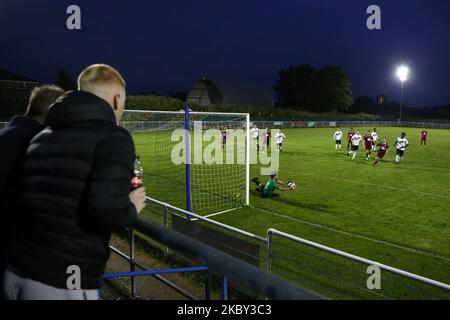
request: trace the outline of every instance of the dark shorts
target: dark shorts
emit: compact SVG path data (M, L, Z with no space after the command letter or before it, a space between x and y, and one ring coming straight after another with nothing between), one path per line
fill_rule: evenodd
M341 144L341 140L336 140L336 144Z
M277 144L280 148L282 145L282 143L277 143Z
M377 154L377 158L382 159L386 154L386 152L384 151L379 151Z
M401 150L397 149L396 154L397 155L401 157L405 156L404 155L404 150Z
M366 151L367 150L371 150L372 148L372 144L370 143L366 143L365 146Z
M352 145L352 149L351 147L352 151L358 151L359 147L359 146Z

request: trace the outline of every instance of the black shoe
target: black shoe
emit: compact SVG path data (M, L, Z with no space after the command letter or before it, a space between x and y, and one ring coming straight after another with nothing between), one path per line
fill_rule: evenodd
M251 179L251 181L258 185L261 184L259 182L259 178L255 177L256 178Z

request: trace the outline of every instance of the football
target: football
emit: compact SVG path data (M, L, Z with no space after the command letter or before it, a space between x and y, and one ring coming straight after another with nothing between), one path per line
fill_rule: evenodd
M295 190L296 188L296 183L294 182L288 182L288 186L291 190Z

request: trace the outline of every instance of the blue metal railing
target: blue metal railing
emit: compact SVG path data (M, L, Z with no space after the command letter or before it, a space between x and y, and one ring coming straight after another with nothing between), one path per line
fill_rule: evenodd
M199 272L207 272L209 271L208 267L204 266L194 266L196 267L175 268L138 271L128 272L124 272L108 273L103 275L103 279L127 278L129 277L131 278L147 276L152 276L166 274L182 273ZM223 277L222 282L222 300L228 300L228 283L226 277ZM207 284L207 291L206 296L208 300L210 297L210 289ZM207 283L209 282L207 277Z

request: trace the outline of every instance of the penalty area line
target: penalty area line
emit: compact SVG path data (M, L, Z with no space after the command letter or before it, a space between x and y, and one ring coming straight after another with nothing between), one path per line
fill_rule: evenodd
M399 249L426 256L450 262L450 258L417 249L396 244L383 240L381 240L358 234L337 229L324 225L304 220L299 218L295 218L285 214L264 209L260 208L250 205L250 207L258 211L270 214L274 216L295 222L308 225L316 228L333 232L360 239L365 240Z

